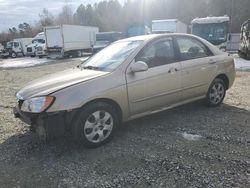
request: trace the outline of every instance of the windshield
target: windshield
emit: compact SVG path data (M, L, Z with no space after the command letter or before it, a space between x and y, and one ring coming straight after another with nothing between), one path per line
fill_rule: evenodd
M82 64L82 68L86 68L99 70L106 71L111 71L117 68L120 64L124 62L129 55L140 45L142 41L124 41L120 42L114 43L104 49L92 57Z
M32 40L32 43L45 43L45 40L41 39L36 39Z
M13 46L13 42L8 42L6 48L12 48Z
M141 35L144 35L145 33L145 28L140 26L136 26L128 28L127 32L127 36L130 37Z
M227 38L228 30L228 24L226 23L211 23L207 24L197 24L193 25L193 26L192 34L199 36L207 40L213 44L216 45L218 45L224 42L226 42Z
M111 41L96 41L95 45L108 45L110 42Z

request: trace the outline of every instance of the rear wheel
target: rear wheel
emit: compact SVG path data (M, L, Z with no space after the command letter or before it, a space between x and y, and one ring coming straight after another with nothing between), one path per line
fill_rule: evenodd
M214 107L218 106L223 102L226 92L226 87L225 83L222 79L218 78L216 78L212 83L209 88L208 93L207 91L206 101L208 106Z
M89 105L83 108L79 114L75 122L73 129L73 133L74 137L79 143L84 145L87 147L94 148L102 145L110 141L113 136L113 134L118 125L118 117L114 107L104 102L97 102Z
M249 60L250 60L250 55L249 51L246 55L246 59Z

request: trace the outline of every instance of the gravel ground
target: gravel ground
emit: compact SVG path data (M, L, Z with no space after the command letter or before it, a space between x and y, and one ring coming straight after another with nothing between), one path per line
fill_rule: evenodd
M35 135L29 132L28 126L13 117L12 110L15 102L14 93L27 82L41 76L71 67L79 62L62 63L37 67L13 70L0 70L0 92L1 96L0 107L0 187L111 187L210 187L250 187L250 76L250 72L237 72L237 77L233 88L228 91L224 104L217 108L207 108L200 102L190 104L174 109L129 122L121 126L116 136L108 145L95 149L78 148L69 138L63 138L45 145L40 143Z

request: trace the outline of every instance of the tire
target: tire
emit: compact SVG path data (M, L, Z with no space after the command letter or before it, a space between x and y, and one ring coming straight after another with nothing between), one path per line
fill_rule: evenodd
M77 116L78 116L73 126L73 131L72 129L74 139L80 144L84 145L86 147L91 148L95 148L107 143L108 142L112 139L114 133L118 126L119 122L118 116L113 106L108 104L109 103L101 102L95 102L97 103L92 103L89 105L81 109Z
M44 57L42 56L38 56L40 59Z
M250 53L247 53L246 56L246 60L250 60Z
M11 52L11 56L12 58L16 58L17 56L18 55L14 52Z
M216 107L220 105L223 101L226 94L226 86L225 82L221 79L220 78L216 78L211 84L208 90L206 97L206 104L210 107Z

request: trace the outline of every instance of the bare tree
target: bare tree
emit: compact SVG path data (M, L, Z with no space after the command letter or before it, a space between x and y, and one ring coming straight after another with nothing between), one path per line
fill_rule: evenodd
M62 9L61 14L60 12L57 18L57 23L60 24L73 24L74 22L73 16L73 12L71 7L70 5L66 5L62 7Z

